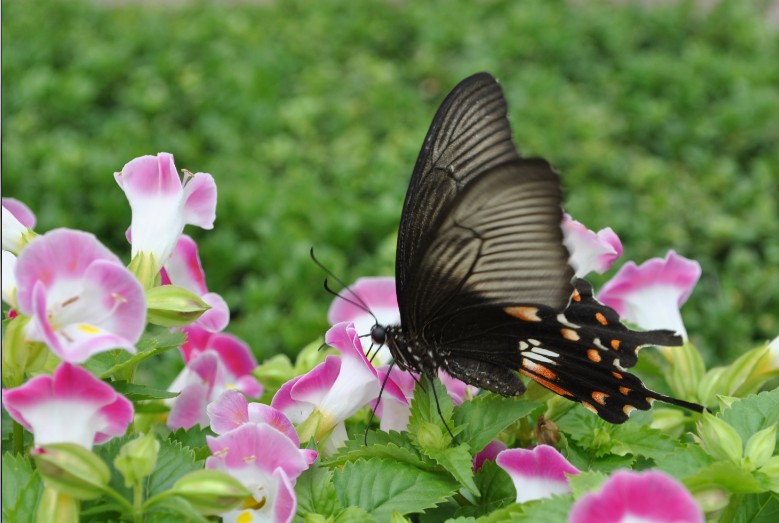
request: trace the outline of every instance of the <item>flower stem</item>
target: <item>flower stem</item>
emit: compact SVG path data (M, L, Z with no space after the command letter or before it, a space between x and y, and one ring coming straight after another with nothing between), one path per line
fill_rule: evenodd
M134 491L133 514L133 519L134 523L143 523L143 485L141 481L136 481L133 489Z
M21 454L24 449L24 427L19 423L13 420L13 454Z

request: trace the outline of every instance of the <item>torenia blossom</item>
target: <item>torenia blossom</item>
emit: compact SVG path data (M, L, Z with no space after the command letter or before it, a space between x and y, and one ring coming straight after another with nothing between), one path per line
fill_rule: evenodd
M124 166L121 172L115 173L115 179L125 193L132 210L131 230L133 259L141 253L151 256L153 274L157 273L170 256L186 224L195 225L205 229L211 229L215 220L216 198L216 186L212 176L206 173L190 173L184 170L184 181L179 178L171 153L160 153L156 156L142 156L131 161Z
M246 397L236 390L226 390L218 398L207 406L207 414L210 419L212 430L219 436L246 424L268 424L285 435L299 448L300 444L298 435L293 425L287 417L281 412L268 405L257 402L247 402ZM301 449L301 453L310 465L316 460L318 454L315 450Z
M633 262L629 262L622 266L616 275L603 286L598 296L599 301L615 310L626 320L632 322L645 329L671 329L682 335L687 341L687 334L681 316L680 309L690 295L701 274L701 268L698 262L680 256L671 250L664 259L653 258L638 266Z
M620 257L623 251L620 239L611 228L604 228L596 233L574 219L566 213L562 225L565 245L568 249L570 254L569 262L574 269L576 277L583 277L593 271L601 274L608 270L616 259Z
M331 325L342 322L353 322L358 334L369 334L377 321L381 325L400 325L400 315L396 292L395 279L391 277L365 277L359 279L352 285L340 293L345 299L336 296L328 312L328 320ZM386 346L378 350L378 354L374 360L379 366L389 363L391 356ZM367 352L372 346L371 336L366 336L360 339L363 350Z
M202 328L193 326L182 329L187 335L187 342L181 347L186 366L168 389L181 394L171 401L171 411L168 418L168 426L174 430L182 427L187 429L195 425L208 426L209 422L206 408L209 403L219 397L225 390L236 389L252 397L259 397L262 393L263 387L250 373L256 368L257 363L248 346L235 336L225 333L211 333Z
M496 463L508 473L512 480L517 492L517 502L522 503L533 500L547 498L553 495L571 492L568 482L567 475L579 474L578 470L572 465L553 447L546 445L540 445L531 450L525 449L511 449L498 453Z
M34 377L22 386L12 389L3 389L2 394L3 405L11 417L33 433L36 447L53 443L76 443L90 450L94 444L99 444L124 434L133 417L133 407L130 401L116 392L113 388L82 368L63 362L51 376L45 375Z
M17 261L15 270L18 308L21 313L32 317L26 332L31 341L44 341L60 359L73 363L85 362L93 354L117 348L133 352L146 324L146 304L143 289L135 277L123 265L120 260L89 233L67 229L56 229L41 236L24 249Z
M193 239L187 235L181 235L169 259L165 262L162 274L162 283L176 285L184 288L196 294L212 308L202 314L194 324L212 332L222 331L227 325L230 318L230 314L227 304L219 294L208 292L205 279L205 275L199 258L197 245Z
M488 461L495 461L498 455L507 448L506 444L501 441L496 439L487 444L484 448L473 457L473 471L476 472Z
M378 370L378 378L382 383L386 379L387 383L391 382L395 385L389 389L385 388L380 399L376 401L372 401L371 405L380 421L380 429L384 431L403 431L407 429L410 416L410 407L416 382L414 375L394 367L384 366ZM389 377L386 376L389 371Z
M292 520L296 510L296 499L294 489L294 484L297 478L309 465L297 446L289 437L270 425L248 423L217 437L207 437L207 442L212 454L206 461L206 468L220 470L233 476L252 492L252 497L246 500L242 509L230 511L222 515L224 522L237 522L242 523L266 521L287 523Z
M36 218L32 211L22 202L13 198L2 198L2 250L11 252L18 255L27 243L31 240L37 236L32 230L35 226L36 222Z
M631 523L635 522L650 523L704 523L703 513L683 485L671 477L659 471L638 472L623 470L615 473L603 484L599 493L589 493L578 500L572 508L569 517L569 523Z
M304 440L313 437L319 441L327 438L326 452L332 452L348 438L343 422L378 396L381 385L377 371L366 358L352 322L343 322L335 325L328 330L325 338L327 343L342 352L340 357L331 355L322 363L306 374L294 378L283 385L273 398L271 405L284 413L295 424L306 422L306 426L299 429ZM392 390L391 394L401 398L402 393L393 382L388 381L384 393Z

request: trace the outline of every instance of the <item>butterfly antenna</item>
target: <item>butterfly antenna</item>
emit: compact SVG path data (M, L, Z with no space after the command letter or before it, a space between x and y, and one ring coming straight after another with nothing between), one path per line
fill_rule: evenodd
M316 265L337 282L340 286L348 291L355 300L349 299L329 288L327 279L325 279L324 286L325 290L332 295L345 301L363 310L372 316L377 325L378 321L376 317L361 297L347 286L342 280L320 262L315 256L313 247L310 248L310 256Z
M384 389L388 380L395 363L393 361L389 367L385 376L382 382L376 403L376 406L371 410L371 414L368 421L364 435L364 443L367 447L367 435L371 424L375 416L376 410L378 409Z
M437 410L440 418L455 444L459 444L458 440L452 432L445 419L442 413L435 386L433 379L428 377L429 382L432 390L436 405Z

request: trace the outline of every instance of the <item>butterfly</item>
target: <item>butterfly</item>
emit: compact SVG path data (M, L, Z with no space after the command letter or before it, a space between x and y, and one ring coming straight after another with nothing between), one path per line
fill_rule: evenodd
M596 301L590 283L574 277L562 231L562 191L559 177L545 159L521 157L513 142L505 97L497 81L488 73L478 73L460 82L444 100L431 124L415 166L404 203L398 234L396 261L396 288L400 313L400 325L374 325L370 336L377 345L387 345L397 367L433 379L440 369L469 384L506 396L521 395L526 389L518 374L524 375L557 394L577 402L610 423L623 423L633 409L648 410L655 399L701 412L703 407L649 390L640 379L626 370L636 364L638 350L646 345L681 346L682 338L669 330L634 331L622 324L616 311Z

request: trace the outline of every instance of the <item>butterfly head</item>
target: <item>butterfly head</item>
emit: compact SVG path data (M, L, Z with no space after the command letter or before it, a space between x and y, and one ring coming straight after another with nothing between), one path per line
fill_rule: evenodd
M381 346L386 343L387 335L386 329L384 326L377 323L372 328L370 333L372 341L377 345Z

